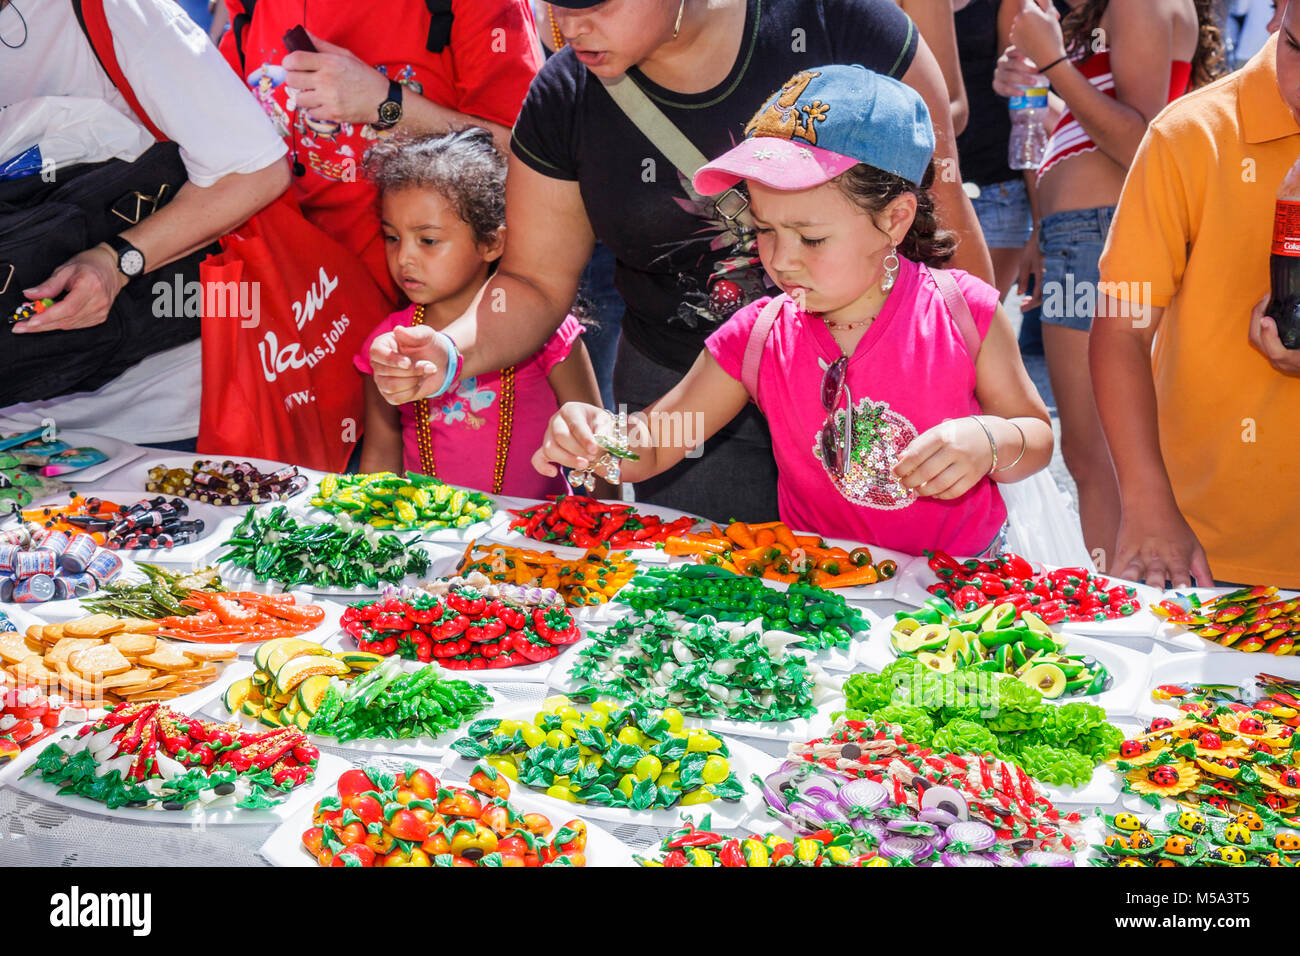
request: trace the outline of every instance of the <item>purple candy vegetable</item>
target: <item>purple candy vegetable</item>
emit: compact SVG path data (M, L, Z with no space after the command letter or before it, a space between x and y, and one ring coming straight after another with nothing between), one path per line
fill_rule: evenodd
M994 829L979 821L960 821L947 828L946 835L951 844L961 844L970 852L977 852L989 849L996 844L997 838Z

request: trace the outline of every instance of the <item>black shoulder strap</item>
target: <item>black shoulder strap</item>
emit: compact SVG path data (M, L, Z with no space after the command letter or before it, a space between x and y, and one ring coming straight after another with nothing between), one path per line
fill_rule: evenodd
M430 52L439 53L450 44L452 24L454 17L452 10L452 0L424 0L431 16L427 42L427 48Z
M241 12L234 16L230 25L242 71L246 73L246 60L243 41L252 19L257 0L240 0Z

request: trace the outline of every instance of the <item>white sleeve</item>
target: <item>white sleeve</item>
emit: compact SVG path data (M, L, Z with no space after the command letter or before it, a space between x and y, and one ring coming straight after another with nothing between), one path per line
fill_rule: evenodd
M288 150L255 98L204 33L177 4L164 0L103 0L120 67L151 121L178 145L191 182L207 187L228 174L256 172L281 159Z

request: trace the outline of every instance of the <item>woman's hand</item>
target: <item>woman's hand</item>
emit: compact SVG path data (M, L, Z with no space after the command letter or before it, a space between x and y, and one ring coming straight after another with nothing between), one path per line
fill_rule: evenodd
M379 119L378 107L387 98L388 78L353 54L350 50L310 35L318 52L294 51L285 57L282 64L286 72L286 84L293 89L295 105L320 120L358 124L372 123Z
M1123 508L1118 536L1116 558L1108 573L1125 580L1142 581L1153 587L1164 590L1167 580L1175 588L1191 587L1194 577L1197 587L1212 587L1214 582L1205 550L1175 504L1171 500L1166 506Z
M988 474L992 465L992 450L986 433L981 425L969 417L943 422L929 429L911 442L892 470L902 486L920 496L949 500L962 496Z
M1017 283L1020 294L1020 308L1022 312L1042 304L1042 281L1044 270L1044 257L1035 233L1026 244L1022 251ZM1027 294L1025 290L1032 288L1032 294Z
M569 469L586 470L603 452L595 437L602 432L613 434L614 416L602 407L576 402L566 402L550 420L542 445L533 455L532 464L539 473L548 477L554 477L559 473L556 464Z
M1022 95L1025 89L1043 85L1045 79L1037 73L1035 63L1014 46L1009 46L1000 57L995 72L993 84L994 91L1005 98L1010 98Z
M1010 35L1011 44L1038 67L1050 64L1066 55L1065 43L1059 20L1059 16L1049 0L1021 0L1021 10L1013 22Z
M1264 314L1271 296L1267 295L1256 304L1252 311L1249 332L1249 338L1251 345L1266 357L1275 370L1285 375L1300 376L1300 350L1288 349L1282 344L1275 321Z
M101 244L79 254L54 270L49 279L35 287L23 290L28 299L54 298L67 292L65 297L32 318L15 324L11 329L17 334L88 328L104 322L119 291L125 286L127 279L117 267L117 257L110 247Z

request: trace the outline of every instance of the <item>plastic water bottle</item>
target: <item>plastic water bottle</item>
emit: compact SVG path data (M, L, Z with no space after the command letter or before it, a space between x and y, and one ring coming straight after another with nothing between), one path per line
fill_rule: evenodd
M1023 89L1022 95L1010 99L1011 129L1009 148L1009 166L1014 170L1039 169L1045 159L1048 140L1048 131L1043 120L1048 108L1048 88L1044 77L1042 85Z

